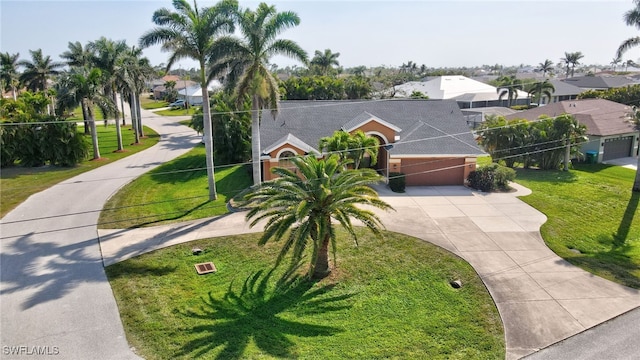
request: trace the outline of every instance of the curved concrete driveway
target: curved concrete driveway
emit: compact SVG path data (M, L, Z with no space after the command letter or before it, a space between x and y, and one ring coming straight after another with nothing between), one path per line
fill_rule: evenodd
M519 192L505 194L476 192L460 186L426 187L410 187L405 194L396 194L383 187L377 187L381 197L395 208L396 212L379 212L388 230L408 234L438 245L462 257L474 267L486 285L496 303L504 324L508 359L517 359L582 331L640 305L640 292L597 277L572 265L555 255L544 243L539 234L539 228L546 220L545 216L520 200L515 196L528 194L528 190L516 184ZM244 213L233 213L221 217L148 228L125 230L99 230L105 264L111 264L156 249L196 239L259 231L258 227L251 230L244 221Z
M115 301L104 271L96 227L100 209L108 198L127 182L160 164L190 150L200 139L192 129L176 124L177 119L161 117L145 111L144 124L161 133L161 142L152 148L70 179L32 196L1 220L0 249L0 354L1 359L26 358L49 358L53 355L63 359L132 359L137 357L128 347Z

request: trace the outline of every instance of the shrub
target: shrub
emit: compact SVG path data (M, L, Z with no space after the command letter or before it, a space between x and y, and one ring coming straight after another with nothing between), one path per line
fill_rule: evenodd
M405 192L406 183L405 174L398 172L391 172L389 175L389 185L390 189L394 192L402 193Z
M508 182L514 180L516 176L515 170L495 163L480 167L475 171L471 172L468 177L469 186L475 189L487 192L497 189L508 189Z

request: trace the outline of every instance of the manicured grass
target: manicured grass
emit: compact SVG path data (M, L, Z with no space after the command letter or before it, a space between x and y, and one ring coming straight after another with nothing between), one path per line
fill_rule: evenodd
M72 121L82 121L84 120L82 112L82 108L79 106L74 109L74 110L71 117L67 118L67 120ZM94 106L94 112L93 110L95 120L103 120L104 118L102 113L99 108L100 107Z
M273 359L280 358L327 359L505 359L505 346L501 321L491 297L473 269L467 263L442 249L417 239L394 233L386 233L384 240L378 240L359 228L360 245L357 249L343 231L339 232L338 267L329 278L316 283L299 279L276 286L284 271L279 268L268 274L281 244L257 245L259 234L200 240L156 251L107 267L107 275L116 298L129 343L144 359ZM216 274L197 275L193 264L213 260L218 270ZM453 289L448 282L459 278L465 286ZM205 251L195 257L190 250L197 246Z
M208 184L205 160L205 152L204 145L199 145L186 154L169 162L138 178L124 187L105 204L99 220L99 228L126 228L203 218L227 213L226 201L251 185L250 175L247 168L241 166L225 167L219 167L215 168L216 187L218 196L217 200L210 202L208 198Z
M123 141L125 152L113 153L117 148L116 134L114 124L108 127L98 126L98 140L101 156L100 161L91 161L87 160L76 166L68 168L47 166L35 168L14 167L2 169L0 173L0 217L4 217L7 213L30 196L62 181L77 175L146 149L156 144L159 140L159 136L152 129L144 127L146 138L141 139L141 144L133 146L134 138L133 132L126 127L122 128ZM78 131L83 135L84 128L79 126Z
M573 264L597 275L634 288L640 288L640 212L638 208L640 194L631 192L635 171L621 167L599 164L581 165L568 172L518 169L516 181L532 190L533 194L520 198L547 215L548 221L541 228L542 235L549 247L560 256Z
M179 116L192 115L196 112L199 107L192 106L188 108L190 109L171 109L156 111L155 113L162 116Z
M140 106L144 109L148 110L166 107L170 104L169 103L163 100L157 100L151 99L149 94L142 94L140 97Z

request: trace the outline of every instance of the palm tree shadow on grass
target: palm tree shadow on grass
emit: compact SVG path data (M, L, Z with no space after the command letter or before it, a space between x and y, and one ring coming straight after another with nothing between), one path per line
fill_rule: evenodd
M300 337L330 336L343 330L334 327L302 323L284 319L278 315L286 311L295 313L301 316L345 309L351 307L345 302L355 294L340 294L327 297L323 296L333 289L333 285L314 287L315 283L297 275L290 271L277 281L274 287L269 285L274 269L265 274L261 270L249 276L244 282L240 290L235 290L232 282L223 298L217 299L209 293L208 299L202 299L204 304L199 311L187 311L181 314L199 320L203 320L209 323L195 326L189 331L200 336L184 345L178 356L204 357L210 352L222 347L216 359L240 359L252 339L258 348L269 355L279 357L294 357L295 343L287 336Z

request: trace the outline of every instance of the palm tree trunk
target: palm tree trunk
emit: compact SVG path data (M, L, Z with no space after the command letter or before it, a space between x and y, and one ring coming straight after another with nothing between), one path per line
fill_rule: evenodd
M329 256L328 252L330 240L330 235L326 234L323 239L321 246L318 250L317 256L312 276L313 279L321 279L325 277L330 273L329 260Z
M217 195L215 181L215 176L213 154L214 149L213 146L212 129L211 116L205 69L204 64L201 62L201 78L202 83L201 87L203 100L203 115L204 137L206 156L206 164L209 189L209 200L212 201L217 199Z
M112 91L112 96L116 110L114 118L115 118L116 131L117 139L117 151L123 151L123 144L122 137L121 128L118 117L117 104L117 94L114 88ZM123 114L124 112L124 108L122 108Z
M640 155L638 155L638 160L636 174L634 182L633 189L631 189L635 192L640 192Z
M135 96L135 107L137 118L138 123L137 130L138 128L139 137L142 138L145 136L142 124L141 108L139 98L140 93L136 93Z
M86 104L83 102L81 102L81 107L83 116L84 124L84 134L87 135L91 134L90 124L88 120L89 118L88 109L87 111Z
M99 145L98 144L97 129L93 114L93 110L91 104L89 104L86 106L88 110L89 122L91 130L92 141L93 149L93 159L95 160L100 159Z
M261 154L260 133L259 126L260 122L259 115L259 100L257 95L253 95L252 104L252 125L251 129L252 137L252 159L253 181L254 184L259 184L262 182L261 171L261 163L260 158Z
M137 129L138 124L137 119L137 114L135 110L135 95L131 92L130 99L130 103L129 103L131 115L131 120L135 137L135 142L134 140L135 145L140 143L139 135Z
M120 100L122 112L122 126L125 126L126 124L125 120L124 101L123 99L124 95L122 92L120 95ZM116 120L117 122L117 119Z

